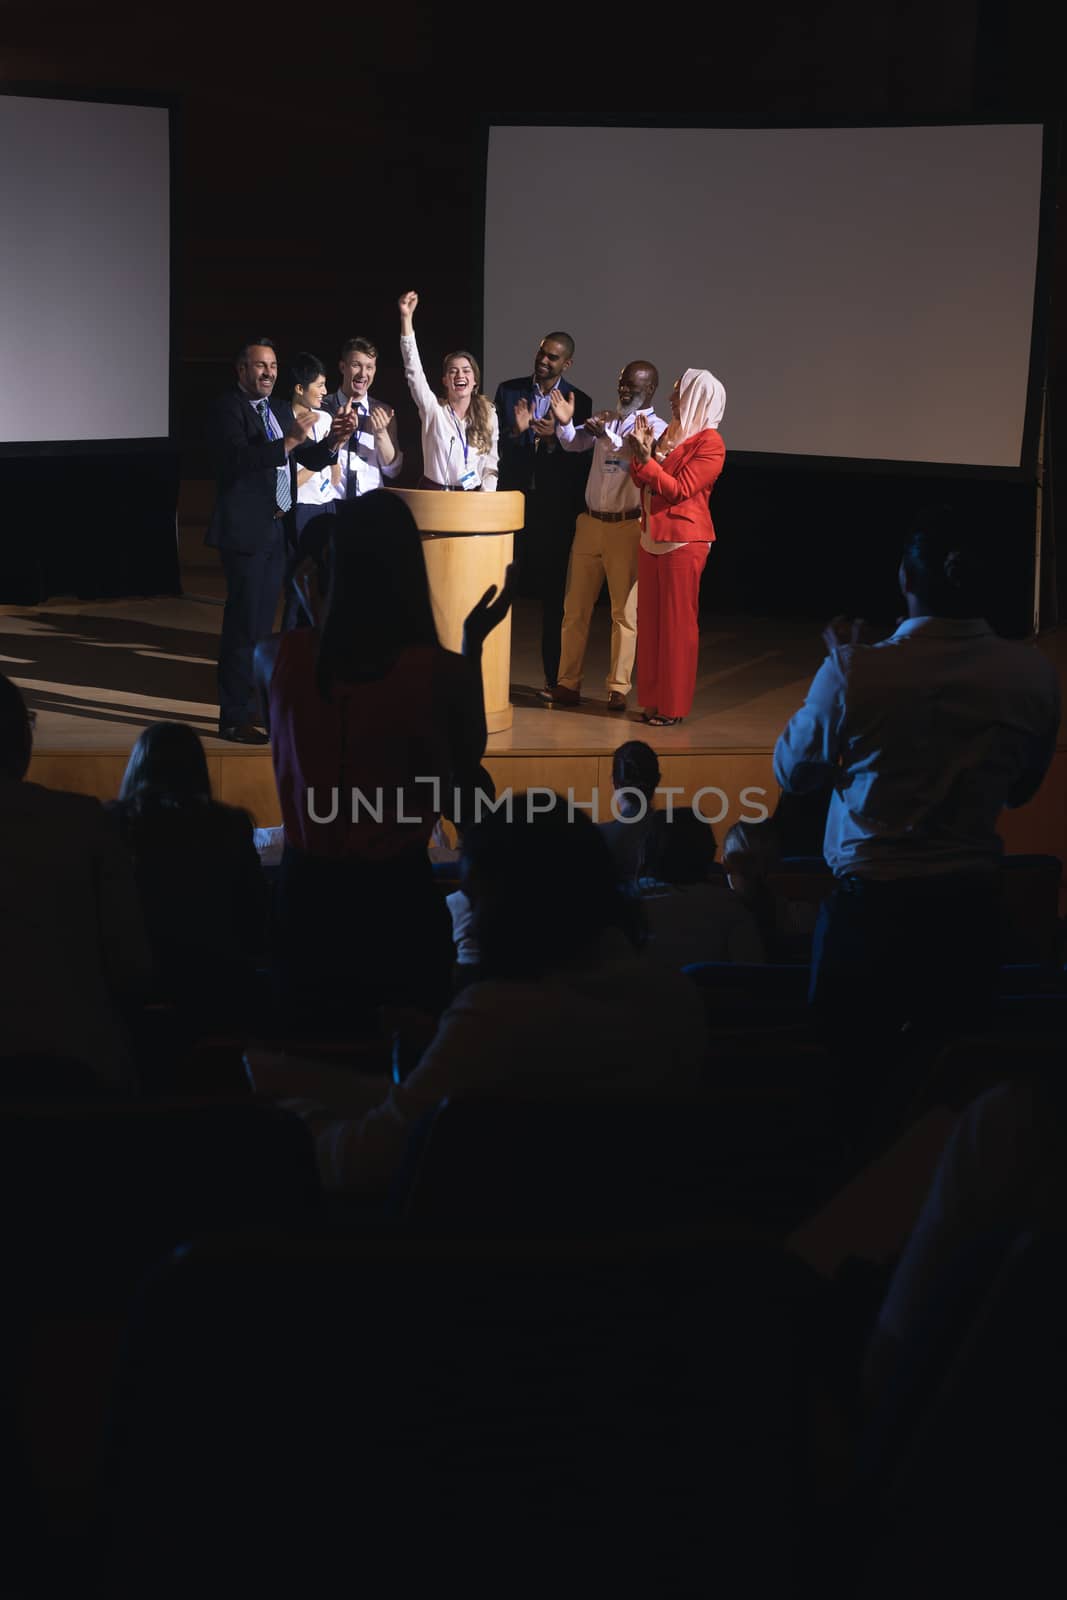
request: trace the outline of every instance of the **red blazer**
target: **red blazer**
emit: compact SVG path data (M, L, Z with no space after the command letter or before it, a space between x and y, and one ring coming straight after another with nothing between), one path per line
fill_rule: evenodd
M630 472L633 480L639 487L651 489L647 519L642 496L642 519L653 542L715 542L715 534L708 503L709 492L722 470L726 453L722 438L716 430L708 429L691 436L673 449L662 466L653 457L644 465L631 460Z

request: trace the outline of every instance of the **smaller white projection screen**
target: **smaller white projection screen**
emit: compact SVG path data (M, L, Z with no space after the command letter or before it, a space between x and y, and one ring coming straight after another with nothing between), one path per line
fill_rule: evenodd
M489 139L485 238L484 363L489 383L531 372L537 339L553 329L570 331L578 346L571 376L602 407L613 403L618 372L631 359L651 360L662 374L656 407L665 415L673 379L687 367L709 367L727 386L723 436L734 451L1008 468L1020 467L1033 320L1042 172L1042 128L1036 125L781 130L492 127Z
M169 434L170 347L170 205L169 118L165 108L0 95L0 373L0 443L161 439Z

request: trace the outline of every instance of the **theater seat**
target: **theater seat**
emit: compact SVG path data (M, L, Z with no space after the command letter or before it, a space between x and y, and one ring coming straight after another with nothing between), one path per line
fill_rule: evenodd
M187 1596L208 1586L213 1594L321 1594L335 1587L366 1595L431 1593L459 1575L466 1600L545 1594L689 1594L694 1573L744 1570L746 1593L790 1596L804 1574L799 1549L810 1494L807 1377L827 1301L816 1275L775 1248L729 1235L587 1238L572 1232L495 1238L464 1231L455 1234L297 1235L210 1242L180 1251L145 1285L132 1315L112 1413L108 1470L109 1596Z

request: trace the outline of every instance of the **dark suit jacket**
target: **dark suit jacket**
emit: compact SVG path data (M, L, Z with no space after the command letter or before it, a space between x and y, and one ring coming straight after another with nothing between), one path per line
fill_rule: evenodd
M585 479L589 469L589 452L565 452L555 440L546 449L544 444L535 452L535 434L530 429L513 438L516 402L521 398L533 399L535 379L528 375L501 383L496 392L495 402L500 428L498 489L503 490L519 490L528 496L533 485L539 495L559 496L565 500L574 499L576 510L581 508ZM562 377L558 386L565 397L573 394L575 401L574 421L577 426L592 414L592 403L589 396ZM537 471L534 484L535 454Z
M216 500L205 542L221 549L251 554L265 546L272 536L276 501L276 469L286 464L283 439L268 440L261 422L244 393L235 388L217 399L208 418L207 439L214 455L217 484ZM334 457L326 443L308 443L292 451L288 459L292 499L296 503L296 466L318 469L329 465ZM269 406L284 435L292 424L293 412L288 400L272 395Z

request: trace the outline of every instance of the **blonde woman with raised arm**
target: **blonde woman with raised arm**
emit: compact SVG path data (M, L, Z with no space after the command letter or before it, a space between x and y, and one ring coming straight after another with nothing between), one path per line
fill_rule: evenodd
M414 334L413 317L420 296L412 290L400 296L401 350L407 384L420 414L422 426L423 474L418 486L426 489L497 490L499 425L494 406L480 393L481 373L475 357L464 349L451 352L444 358L442 374L443 397L436 396L426 379Z

